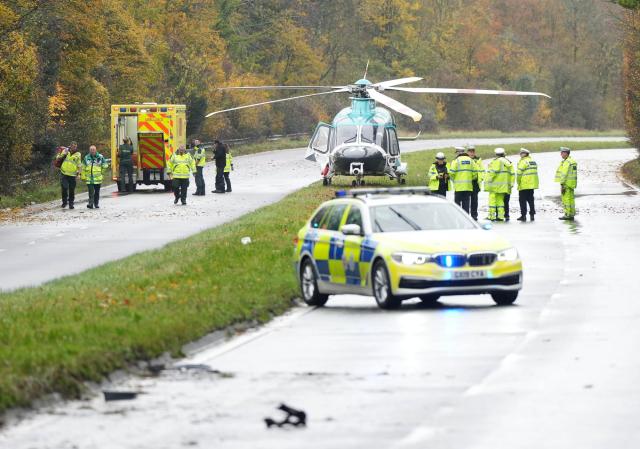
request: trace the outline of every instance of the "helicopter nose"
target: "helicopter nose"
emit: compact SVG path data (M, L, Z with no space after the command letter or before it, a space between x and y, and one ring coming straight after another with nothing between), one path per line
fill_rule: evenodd
M343 174L350 174L350 167L353 162L364 164L364 174L368 175L384 173L386 162L384 155L378 149L362 146L351 146L334 150L333 157L334 166L337 172Z

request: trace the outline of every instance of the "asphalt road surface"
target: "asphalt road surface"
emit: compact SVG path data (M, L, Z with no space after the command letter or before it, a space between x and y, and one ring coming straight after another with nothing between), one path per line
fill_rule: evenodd
M304 149L294 149L270 152L234 158L236 170L232 173L233 193L222 195L209 193L213 188L214 168L211 163L206 167L207 197L189 196L187 207L173 205L173 195L154 188L143 189L134 194L118 194L116 186L104 187L99 210L86 210L87 194L79 195L75 210L60 210L58 201L29 208L25 213L11 214L3 219L0 210L0 291L36 285L67 275L78 273L92 267L142 251L161 247L167 243L225 223L258 208L277 201L286 195L319 179L319 169L316 164L304 160ZM467 143L469 139L402 141L402 151L415 151L421 149L451 147ZM474 139L477 144L501 144L547 140L572 140L556 138ZM617 140L616 138L578 138L574 140L589 141ZM195 192L195 184L192 179L190 190Z
M145 392L133 401L106 402L100 397L45 407L0 431L0 448L174 448L185 447L228 448L572 448L640 448L640 352L637 348L640 339L637 260L640 249L640 194L619 180L616 173L622 162L635 156L633 150L574 152L579 165L578 214L576 222L560 222L559 190L552 180L560 155L553 153L535 155L543 175L537 197L538 213L536 223L514 222L496 225L493 231L507 235L521 251L526 283L515 307L495 307L488 295L445 297L442 307L426 308L412 300L397 311L380 311L372 298L333 296L324 308L299 307L268 325L223 342L201 345L179 364L206 364L218 373L196 369L170 370L151 378L130 377L113 382L108 388ZM266 429L263 417L282 418L281 412L274 410L282 401L309 414L306 429ZM512 218L517 217L517 198L512 199ZM486 212L486 196L481 196L482 209Z

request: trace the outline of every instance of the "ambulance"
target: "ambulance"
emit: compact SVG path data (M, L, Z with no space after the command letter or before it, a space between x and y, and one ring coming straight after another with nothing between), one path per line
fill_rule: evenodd
M134 185L162 185L166 191L171 190L171 182L167 173L167 162L175 150L186 143L186 106L173 104L141 103L143 104L127 104L111 105L111 153L113 180L117 182L119 191L123 188L119 175L119 161L117 155L118 149L126 137L131 139L134 150Z

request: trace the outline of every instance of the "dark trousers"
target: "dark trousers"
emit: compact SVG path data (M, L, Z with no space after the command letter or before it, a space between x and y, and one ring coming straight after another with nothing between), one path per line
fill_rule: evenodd
M224 175L224 180L226 184L226 192L231 192L232 190L230 178L230 173L225 171L223 175Z
M197 166L196 169L195 177L196 191L195 193L198 195L205 195L205 183L203 173L204 166Z
M178 179L174 178L172 184L174 195L176 200L181 200L182 204L186 204L187 195L187 191L189 186L189 178L182 179Z
M523 217L527 215L527 206L529 206L529 213L532 218L535 214L534 191L535 190L531 189L519 190L519 199L521 214Z
M511 194L509 193L505 193L504 198L505 221L506 219L507 221L510 217L509 210L509 205Z
M134 184L133 175L133 165L131 164L121 163L119 167L119 176L120 190L124 191L133 192L133 182Z
M215 191L216 190L217 191L224 192L225 190L224 166L216 166Z
M445 197L446 197L447 187L446 186L439 188L435 193L438 195Z
M61 181L62 201L63 205L69 204L70 206L74 205L75 196L76 180L77 182L76 176L61 175Z
M89 184L87 185L89 196L89 200L88 205L97 207L98 205L99 207L100 192L101 184Z
M478 181L473 181L473 191L471 192L470 203L470 214L474 220L478 220L478 197L480 189Z
M455 203L459 205L465 212L470 213L470 203L472 191L456 191L454 197Z

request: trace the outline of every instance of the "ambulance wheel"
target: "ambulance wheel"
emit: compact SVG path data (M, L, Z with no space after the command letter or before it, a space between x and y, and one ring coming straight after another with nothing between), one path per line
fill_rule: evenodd
M379 260L374 265L372 274L373 286L373 293L377 303L380 308L389 310L398 308L401 306L402 300L392 294L389 273L383 261Z
M491 294L492 298L497 305L501 306L512 305L516 300L518 296L518 291L506 291L502 292L495 292Z
M300 271L300 281L302 297L305 303L310 306L316 306L320 307L325 305L328 299L328 295L322 294L319 291L317 283L317 274L312 262L309 258L304 258Z
M432 295L422 295L419 297L423 304L427 306L435 306L439 304L438 300L439 302L440 295L430 294Z

